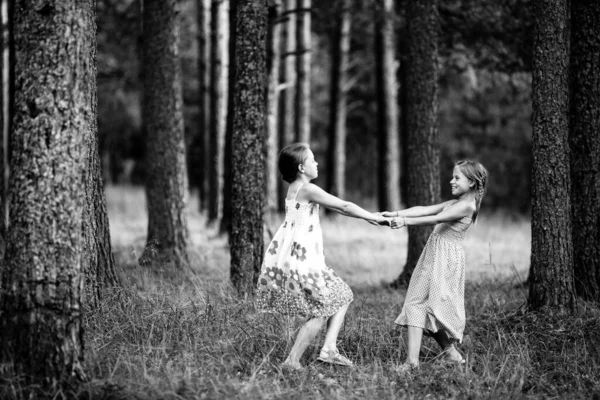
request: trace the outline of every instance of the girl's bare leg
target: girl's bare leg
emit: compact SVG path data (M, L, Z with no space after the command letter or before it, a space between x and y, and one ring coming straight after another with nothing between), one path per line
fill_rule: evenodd
M405 362L414 366L419 366L419 355L422 341L423 329L419 327L412 326L408 326L408 348L407 357Z
M301 368L300 359L307 347L315 338L317 334L325 322L325 318L311 318L302 326L296 338L296 340L288 356L283 364L296 368Z
M332 316L328 319L327 324L327 330L325 340L321 351L326 351L337 350L337 338L345 317L348 307L348 305L341 308Z

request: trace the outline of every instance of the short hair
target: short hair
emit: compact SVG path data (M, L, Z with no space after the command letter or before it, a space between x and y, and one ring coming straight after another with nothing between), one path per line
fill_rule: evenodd
M308 144L299 142L300 143L295 143L285 146L281 151L278 158L278 168L281 174L283 180L289 183L293 182L296 178L299 171L298 166L302 164L306 158L306 152L309 148Z

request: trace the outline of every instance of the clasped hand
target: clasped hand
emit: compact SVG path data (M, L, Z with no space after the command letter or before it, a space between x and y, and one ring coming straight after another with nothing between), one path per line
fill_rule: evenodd
M375 225L385 225L389 226L393 229L399 229L405 226L405 218L398 217L396 212L382 211L384 212L379 212L375 214L385 218L384 220L377 222L372 223Z

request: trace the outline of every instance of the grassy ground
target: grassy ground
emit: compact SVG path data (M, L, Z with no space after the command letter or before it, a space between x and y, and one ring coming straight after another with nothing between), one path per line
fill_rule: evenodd
M600 398L600 350L600 310L582 303L578 315L569 318L523 312L527 289L522 283L529 262L529 222L501 214L483 214L479 224L470 232L465 245L468 256L468 282L466 290L467 328L460 349L467 361L464 367L448 366L436 359L438 349L431 339L425 337L421 368L408 376L398 376L392 371L405 357L405 332L393 323L401 308L404 292L391 289L384 285L400 273L406 246L406 232L374 227L366 223L346 218L323 219L327 260L353 288L355 296L340 336L339 348L357 364L351 369L315 363L321 340L309 348L302 362L309 368L302 372L281 371L279 365L285 357L300 321L284 317L257 313L253 301L238 298L228 284L228 247L225 239L205 227L203 215L191 211L193 275L182 275L165 270L140 268L136 262L144 244L146 216L142 190L108 188L108 197L112 236L120 275L125 287L107 296L101 308L85 315L85 365L92 380L76 391L79 398L142 399L289 399L536 398ZM268 225L275 227L282 219L273 215Z

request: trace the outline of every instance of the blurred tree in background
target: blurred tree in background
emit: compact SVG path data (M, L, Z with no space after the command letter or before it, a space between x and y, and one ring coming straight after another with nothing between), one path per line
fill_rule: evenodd
M531 127L530 119L531 61L531 12L527 0L475 1L442 0L438 6L440 17L439 135L440 139L442 199L449 197L448 176L443 175L457 158L469 157L482 161L489 170L492 184L485 200L485 207L506 207L519 212L528 212L530 205ZM138 56L138 46L140 34L138 0L100 0L98 5L98 72L100 150L107 182L142 182L145 171L141 163L146 148L141 136L140 90L141 86ZM376 207L378 187L376 178L379 155L378 143L376 70L373 49L375 29L371 2L352 1L349 8L351 23L347 73L347 143L345 175L345 189L349 197ZM331 2L313 2L311 16L311 143L318 158L326 157L331 136L330 103L332 56L335 43L332 35L339 13ZM181 53L186 144L191 144L202 130L199 109L203 95L198 69L200 41L203 37L197 22L198 1L181 1ZM297 6L287 0L281 4L280 18L273 20L282 24L282 55L279 93L284 111L289 109L285 99L294 90L296 78L289 76L288 60L294 65L296 35L292 34L295 14L285 8ZM397 3L395 20L397 57L402 62L406 37L405 2ZM199 171L206 167L201 157L187 157L192 185L197 188ZM279 123L287 134L294 134L293 123L286 125L285 119L294 118L294 109L282 113ZM322 164L320 184L324 186L332 168Z

